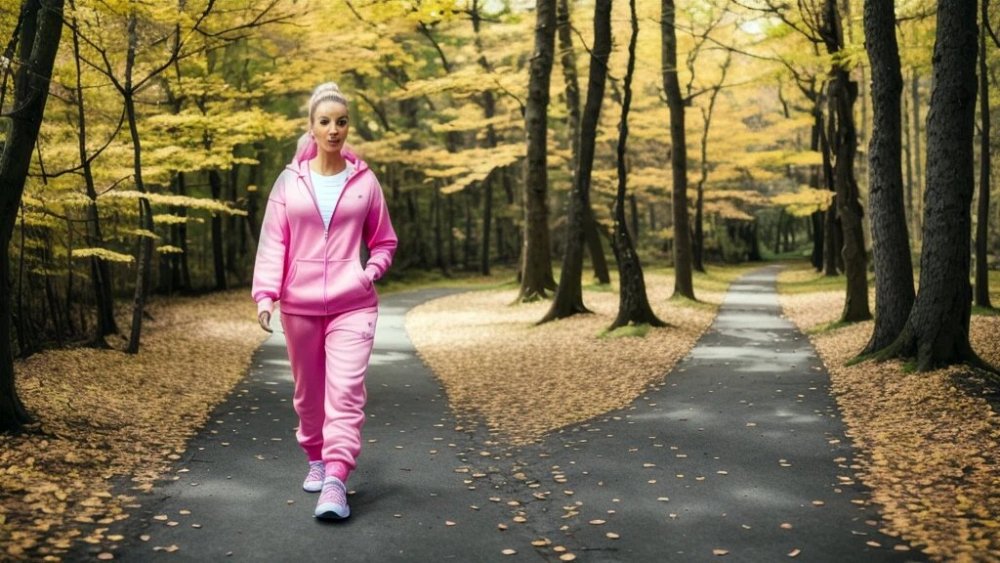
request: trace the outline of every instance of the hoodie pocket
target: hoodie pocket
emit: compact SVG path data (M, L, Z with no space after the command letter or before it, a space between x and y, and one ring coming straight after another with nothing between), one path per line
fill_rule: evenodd
M323 306L324 276L324 260L300 259L294 261L290 269L284 288L282 300L290 305L306 306L310 305Z
M330 260L329 265L329 271L327 283L327 299L331 306L343 306L350 305L368 298L372 290L371 284L363 272L357 259L350 259L339 261Z

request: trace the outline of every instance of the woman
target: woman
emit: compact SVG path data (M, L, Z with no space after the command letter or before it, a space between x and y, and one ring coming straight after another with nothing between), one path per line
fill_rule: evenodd
M383 276L392 263L397 242L380 185L366 163L345 147L349 126L348 101L335 83L319 85L309 101L309 130L300 140L298 152L273 185L264 217L255 264L252 294L258 305L259 325L269 333L273 302L281 303L281 319L295 384L293 404L300 421L296 437L308 458L309 466L303 489L321 493L314 515L322 519L342 519L350 516L345 485L359 455L366 397L365 376L371 354L379 306L373 282ZM362 239L371 252L366 266L362 268L359 252Z

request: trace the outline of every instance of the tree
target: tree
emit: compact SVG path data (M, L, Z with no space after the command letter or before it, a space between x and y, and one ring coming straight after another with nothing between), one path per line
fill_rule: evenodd
M717 97L724 83L731 61L732 52L728 52L721 68L721 76L718 83L711 87L708 105L701 108L703 124L700 146L701 151L700 168L701 174L696 186L696 198L693 243L693 268L700 272L705 272L704 261L704 190L709 170L707 155L709 132Z
M547 296L545 291L555 288L550 256L547 193L548 180L547 167L547 118L551 72L553 63L556 21L556 0L537 0L536 7L535 47L530 66L529 87L525 111L525 131L527 139L527 158L524 171L525 219L523 253L519 301L530 301Z
M5 141L0 147L0 218L0 346L0 432L15 431L32 420L16 392L11 345L11 293L8 288L11 273L9 247L31 158L38 135L49 91L49 82L62 31L63 0L24 0L19 17L19 43L14 80L13 111L2 116L8 127Z
M589 72L587 96L578 136L573 142L579 146L578 156L575 160L576 169L573 175L573 187L570 193L566 244L559 284L550 309L540 322L568 317L578 313L590 313L583 302L581 285L584 241L587 222L591 220L590 187L595 149L596 134L608 71L607 67L611 46L611 0L596 0L594 16L594 38Z
M980 110L980 186L977 210L977 225L975 239L975 304L980 307L992 308L989 292L988 259L988 235L990 196L990 178L991 160L990 137L989 78L987 63L986 41L989 12L989 0L981 0L981 30L979 34L979 88Z
M903 89L903 81L895 32L895 16L892 4L875 0L866 0L864 8L865 44L868 52L871 68L873 105L873 130L869 146L869 201L875 274L875 324L872 336L862 354L871 354L892 343L901 333L914 300L913 276L903 192L901 161L901 96Z
M677 61L677 42L675 24L675 6L673 0L662 0L661 15L663 86L670 112L671 158L673 185L672 191L675 282L674 295L695 299L692 277L692 249L687 197L687 159L684 104L679 85Z
M846 282L846 299L841 321L850 322L866 320L871 318L868 299L866 256L862 220L863 210L860 203L857 183L854 177L854 158L856 153L857 137L854 121L854 105L858 94L856 82L850 80L849 70L844 62L838 56L845 46L841 20L836 0L825 0L823 11L823 22L820 31L829 54L835 57L827 87L829 107L827 141L829 145L829 155L832 161L833 181L836 193L835 203L842 230L842 252Z
M86 240L88 248L96 248L101 244L102 236L97 200L97 195L92 162L100 151L93 155L87 153L87 113L85 109L85 95L83 86L78 25L74 15L72 35L76 81L74 92L74 99L77 109L80 162L83 174L88 201ZM106 347L105 336L118 333L118 328L113 312L113 300L109 262L96 253L90 257L92 284L95 296L97 321L93 341L97 346ZM124 119L119 119L119 124L115 131L116 136ZM75 3L70 0L70 7L75 13Z
M658 327L667 326L653 312L648 300L641 263L626 225L625 202L627 179L627 171L625 162L628 133L628 117L632 95L631 85L635 64L635 50L638 33L638 24L634 0L629 0L631 31L628 49L627 68L623 83L622 115L620 120L617 153L617 172L618 176L617 193L614 210L613 245L619 269L620 298L618 314L609 329L635 324L647 324ZM664 6L669 3L672 15L672 0L664 0Z
M878 359L915 357L917 370L924 371L951 364L966 362L982 364L971 348L969 338L972 292L969 279L971 224L970 209L974 186L973 141L976 92L977 24L976 3L963 0L939 0L937 4L937 25L933 61L933 82L927 126L926 190L923 223L923 242L918 293L903 330L897 340L877 355Z

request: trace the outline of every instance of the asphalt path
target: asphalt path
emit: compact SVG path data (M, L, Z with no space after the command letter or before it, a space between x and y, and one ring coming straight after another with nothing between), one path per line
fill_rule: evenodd
M255 354L251 369L190 444L186 454L149 494L140 495L132 516L106 532L126 537L111 549L117 560L368 561L667 561L772 561L792 558L805 561L923 561L918 550L878 531L884 526L854 473L852 448L829 391L828 376L806 337L781 315L774 287L777 268L764 268L735 282L711 328L673 371L626 408L558 431L536 444L516 448L450 409L440 384L415 354L404 327L405 313L415 305L455 290L426 290L383 297L368 382L369 399L358 468L348 483L351 518L330 524L311 517L317 496L300 490L307 464L293 437L297 422L291 403L293 385L280 328ZM74 558L95 557L97 547L75 552ZM615 377L611 372L580 377Z

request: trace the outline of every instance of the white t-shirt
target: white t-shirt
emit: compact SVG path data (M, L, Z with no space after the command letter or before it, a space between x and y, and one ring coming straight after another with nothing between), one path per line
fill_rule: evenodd
M311 179L313 184L318 205L325 227L328 228L337 203L352 169L352 167L349 163L342 172L328 176L321 175L310 169Z

